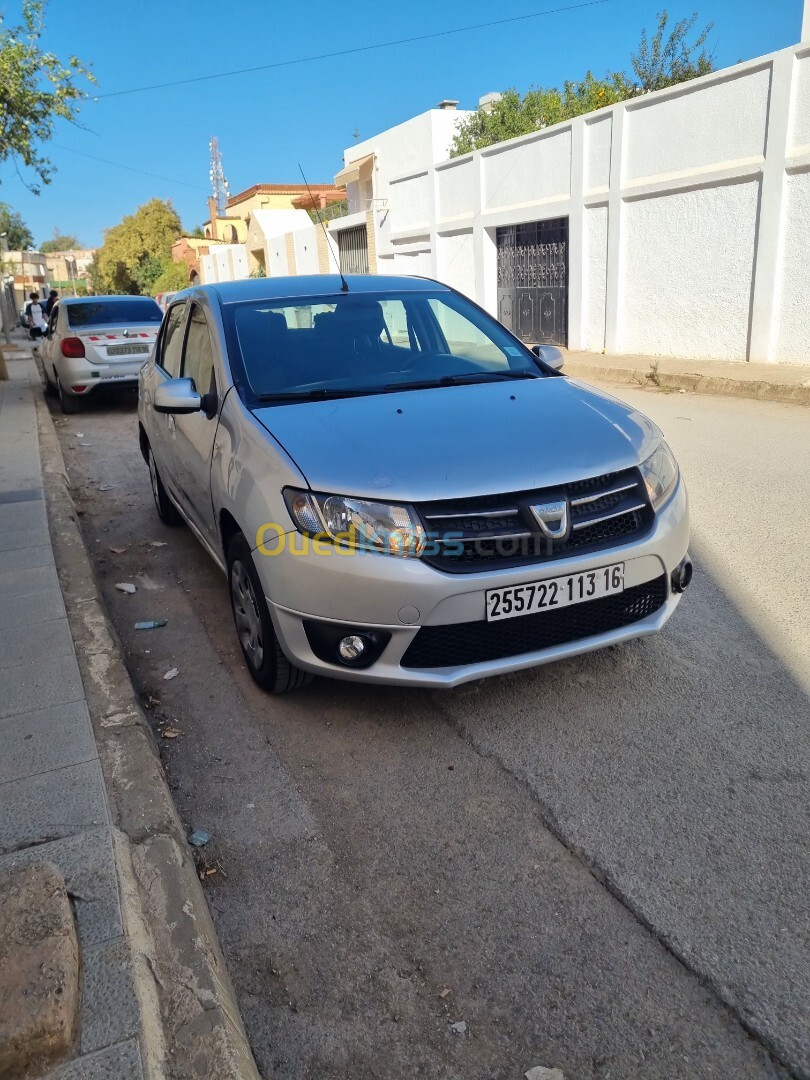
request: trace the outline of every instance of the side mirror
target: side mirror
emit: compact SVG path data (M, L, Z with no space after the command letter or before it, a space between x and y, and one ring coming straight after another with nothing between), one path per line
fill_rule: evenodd
M202 398L194 388L193 380L186 378L173 378L162 382L155 388L153 404L156 411L161 413L180 414L189 414L201 411L202 407Z
M553 345L537 344L531 347L532 353L549 366L556 370L561 370L564 363L564 358L559 348Z

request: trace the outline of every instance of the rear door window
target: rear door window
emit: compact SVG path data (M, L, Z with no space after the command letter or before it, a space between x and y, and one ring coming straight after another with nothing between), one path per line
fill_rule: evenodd
M158 362L171 378L179 377L182 353L183 330L187 303L182 301L172 307L168 313L162 337Z
M204 312L198 304L194 304L191 309L185 346L182 370L182 376L193 379L197 392L202 395L210 391L213 366L213 346L207 321Z

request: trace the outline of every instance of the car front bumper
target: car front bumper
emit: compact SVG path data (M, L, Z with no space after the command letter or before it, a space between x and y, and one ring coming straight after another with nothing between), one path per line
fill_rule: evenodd
M673 613L681 596L671 588L670 575L687 554L689 535L688 505L685 485L680 479L676 490L657 516L652 529L642 539L582 556L478 573L445 574L415 559L404 559L377 554L302 553L302 539L298 533L287 534L283 549L270 556L254 549L254 559L280 643L287 656L299 667L328 677L388 684L447 688L486 676L519 670L657 632ZM425 667L403 666L402 660L421 628L484 624L486 591L604 567L617 562L625 563L625 590L665 577L665 599L655 611L627 625L544 648L480 662ZM307 620L339 624L350 634L353 628L383 631L391 636L375 663L360 670L324 661L313 652L303 623ZM587 601L561 611L583 610L597 601ZM520 628L520 617L508 621ZM268 540L267 549L281 547Z

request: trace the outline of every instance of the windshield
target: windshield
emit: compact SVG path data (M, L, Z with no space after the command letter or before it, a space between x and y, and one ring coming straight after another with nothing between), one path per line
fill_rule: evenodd
M262 401L301 400L366 393L376 393L496 379L537 377L545 374L526 350L497 323L459 295L438 290L434 292L348 293L330 297L245 302L230 309L248 384L255 395Z
M149 298L123 298L107 301L91 301L66 305L70 327L74 328L107 325L139 324L152 323L158 324L162 321L163 313L155 301Z

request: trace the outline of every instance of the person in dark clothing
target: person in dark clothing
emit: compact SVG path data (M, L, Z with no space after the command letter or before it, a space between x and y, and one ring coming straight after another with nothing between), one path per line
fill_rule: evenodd
M44 313L46 318L50 316L51 311L56 302L59 299L57 290L51 290L48 298L44 306Z

